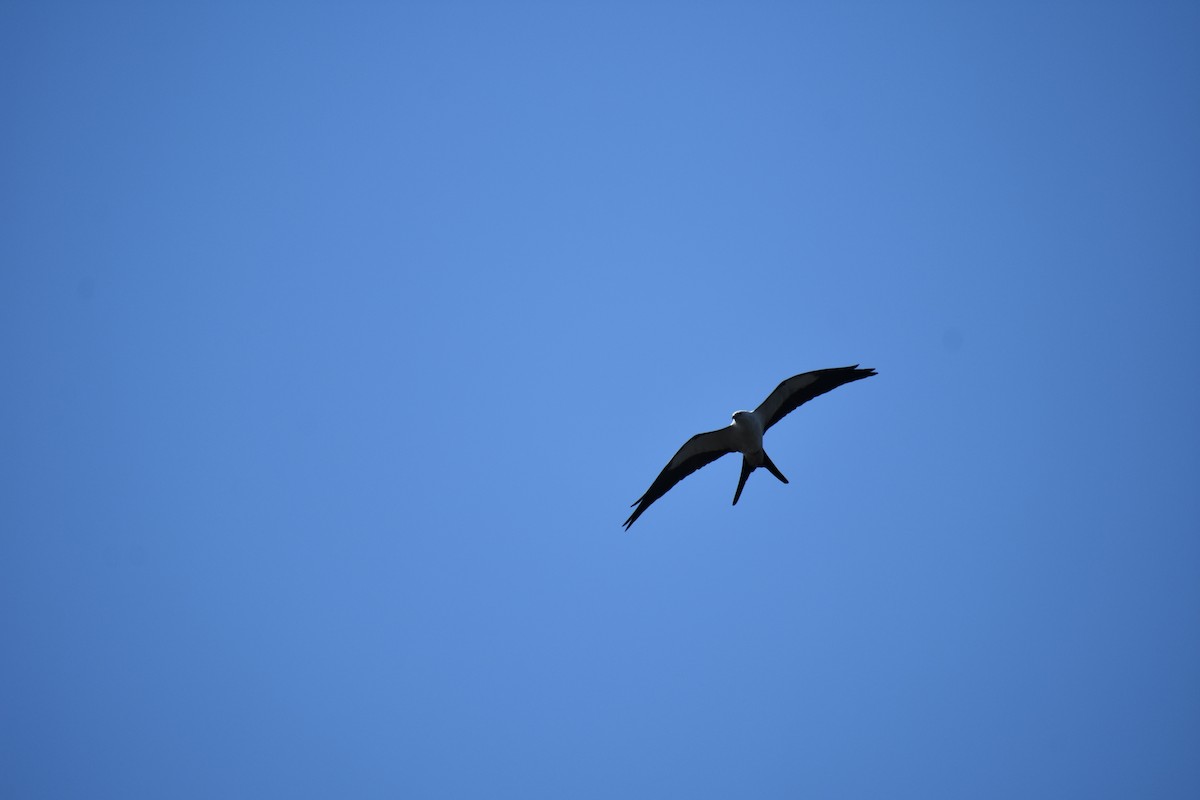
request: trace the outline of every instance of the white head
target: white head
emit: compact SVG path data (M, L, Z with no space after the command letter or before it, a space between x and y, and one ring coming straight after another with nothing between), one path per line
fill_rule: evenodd
M753 439L761 440L763 429L762 423L758 417L754 412L746 411L737 411L732 416L733 423L733 428L743 431Z

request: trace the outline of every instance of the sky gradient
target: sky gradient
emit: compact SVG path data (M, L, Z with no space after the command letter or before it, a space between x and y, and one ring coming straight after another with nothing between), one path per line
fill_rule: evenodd
M368 3L4 4L0 20L0 518L0 796L18 798L614 798L1197 798L1200 790L1200 8L1195 3ZM766 445L790 485L758 471L733 509L738 460L730 456L689 477L622 532L629 507L688 436L721 426L797 372L854 363L879 373L812 401L770 431Z

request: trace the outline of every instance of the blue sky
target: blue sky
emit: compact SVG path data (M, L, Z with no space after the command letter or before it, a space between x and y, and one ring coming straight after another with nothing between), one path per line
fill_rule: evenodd
M490 797L1193 798L1200 792L1200 313L1200 10L1193 3L6 4L0 12L0 360L7 388L0 395L0 793L7 797ZM768 449L791 485L757 472L733 509L738 461L729 457L688 478L623 533L628 508L688 435L720 426L795 372L857 363L880 374L813 401L771 431Z

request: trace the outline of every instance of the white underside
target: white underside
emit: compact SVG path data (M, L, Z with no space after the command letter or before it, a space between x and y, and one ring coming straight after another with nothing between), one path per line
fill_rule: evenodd
M761 464L763 451L763 424L756 412L738 412L729 428L731 445L750 459L752 463Z

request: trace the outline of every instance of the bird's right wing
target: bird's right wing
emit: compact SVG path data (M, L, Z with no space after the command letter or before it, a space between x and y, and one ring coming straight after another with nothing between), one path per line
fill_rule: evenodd
M732 425L725 428L695 435L686 442L664 468L645 493L633 505L637 507L624 524L626 531L648 507L687 476L727 454L735 451L732 441Z

